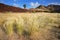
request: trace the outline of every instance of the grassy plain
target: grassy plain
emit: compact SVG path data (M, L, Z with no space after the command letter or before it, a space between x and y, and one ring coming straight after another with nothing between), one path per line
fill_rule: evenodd
M0 40L60 40L60 14L58 13L0 13Z

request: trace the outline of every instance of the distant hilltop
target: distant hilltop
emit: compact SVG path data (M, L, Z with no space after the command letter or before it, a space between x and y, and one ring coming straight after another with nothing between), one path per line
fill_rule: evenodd
M47 6L41 5L35 8L32 8L28 10L29 9L24 9L17 7L8 5L1 3L0 4L0 12L56 12L60 13L60 5L57 5L51 4Z
M47 6L45 6L41 5L36 8L37 10L35 11L39 11L50 12L59 12L60 14L60 5L57 5L51 4Z

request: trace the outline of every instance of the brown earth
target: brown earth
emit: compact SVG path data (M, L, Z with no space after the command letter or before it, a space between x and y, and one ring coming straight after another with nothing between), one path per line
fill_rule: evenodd
M23 9L18 7L11 6L0 3L0 12L28 12L28 10L27 9Z

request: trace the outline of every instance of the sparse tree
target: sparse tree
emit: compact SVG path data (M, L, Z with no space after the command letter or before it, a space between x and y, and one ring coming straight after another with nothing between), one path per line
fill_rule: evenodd
M26 8L26 4L23 5L24 9Z

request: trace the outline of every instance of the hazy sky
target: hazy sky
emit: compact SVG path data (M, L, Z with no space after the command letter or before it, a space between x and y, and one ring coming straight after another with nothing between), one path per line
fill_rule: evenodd
M44 5L47 6L49 4L56 4L60 5L60 0L0 0L0 3L4 3L5 4L14 6L23 8L23 4L26 4L27 8L34 8L40 5Z

